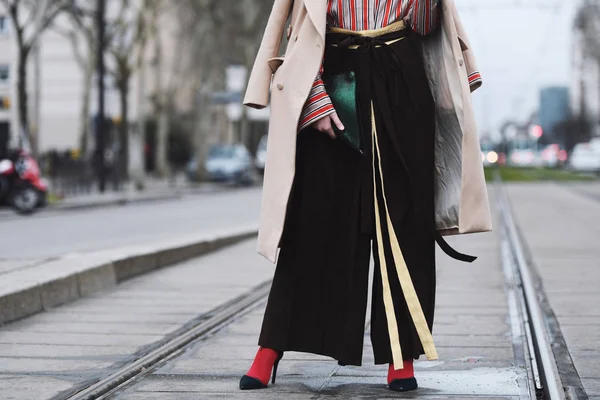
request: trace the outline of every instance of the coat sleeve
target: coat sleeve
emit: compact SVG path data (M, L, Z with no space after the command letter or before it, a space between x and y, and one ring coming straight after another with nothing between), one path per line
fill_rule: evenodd
M275 0L259 50L249 79L247 88L243 103L247 106L259 109L264 108L268 105L270 88L272 76L272 71L268 63L269 59L276 57L279 50L283 34L285 23L291 11L291 6L292 0Z
M460 45L463 54L463 58L467 73L471 92L472 92L479 88L483 83L481 74L478 69L475 57L470 45L468 37L461 21L456 7L454 6L452 11Z

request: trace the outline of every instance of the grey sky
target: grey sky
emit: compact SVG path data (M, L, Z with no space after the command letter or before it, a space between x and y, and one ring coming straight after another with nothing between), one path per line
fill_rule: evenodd
M520 121L527 119L537 108L540 88L551 85L563 85L570 86L571 74L571 49L573 17L576 7L576 0L456 0L461 18L466 28L484 80L484 86L473 95L480 132L490 131L494 136L500 125L508 118L515 118Z

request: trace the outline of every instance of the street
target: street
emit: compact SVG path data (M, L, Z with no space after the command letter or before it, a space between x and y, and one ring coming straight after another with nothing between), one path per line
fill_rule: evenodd
M255 238L124 281L114 287L0 327L0 391L4 400L45 400L96 398L111 399L172 399L251 398L264 399L355 398L398 398L385 387L386 366L374 366L367 319L362 367L342 367L326 357L290 352L282 360L276 384L262 392L239 392L238 382L253 360L273 266L254 252ZM598 311L599 249L595 242L599 236L600 202L596 199L600 186L596 184L527 183L521 184L489 185L495 223L494 232L449 238L450 243L465 252L480 257L474 264L459 263L438 251L438 280L436 316L433 334L441 358L435 361L419 360L414 367L420 389L408 398L443 399L534 399L538 390L536 376L542 369L542 359L531 365L530 355L536 352L527 338L529 314L520 304L521 282L514 264L517 254L507 255L506 221L502 217L503 193L507 194L531 269L540 281L537 292L552 342L552 359L568 398L600 398ZM187 196L180 200L38 215L20 220L1 221L17 231L10 244L2 243L2 257L13 260L24 256L43 258L159 240L200 231L257 223L261 190L248 189L206 195ZM30 239L24 244L16 240L31 229ZM539 338L534 330L532 341L535 347Z
M244 225L257 223L260 207L261 191L257 188L249 188L211 194L189 195L180 200L135 204L79 211L40 213L15 219L1 220L2 236L0 243L0 262L12 259L44 259L68 254L137 244L205 230L213 230L237 224Z

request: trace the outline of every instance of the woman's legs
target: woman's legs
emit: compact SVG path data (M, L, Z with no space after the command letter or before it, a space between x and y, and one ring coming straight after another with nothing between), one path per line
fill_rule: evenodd
M368 286L368 273L370 257L370 236L361 232L360 221L361 197L361 183L359 171L365 161L363 157L341 142L330 139L326 134L307 128L299 134L297 148L296 173L278 262L263 322L259 345L281 351L293 350L330 356L347 365L361 365Z

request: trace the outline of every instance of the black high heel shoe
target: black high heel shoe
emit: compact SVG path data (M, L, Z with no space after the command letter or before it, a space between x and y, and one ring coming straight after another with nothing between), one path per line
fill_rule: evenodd
M245 375L241 378L239 386L241 390L248 390L263 389L269 387L258 379L247 375ZM275 383L276 379L276 375L279 363L283 356L283 352L280 352L277 359L274 363L273 368L271 383Z
M413 377L409 378L401 379L393 379L389 385L389 389L395 391L401 392L405 392L415 390L418 388L417 380Z

